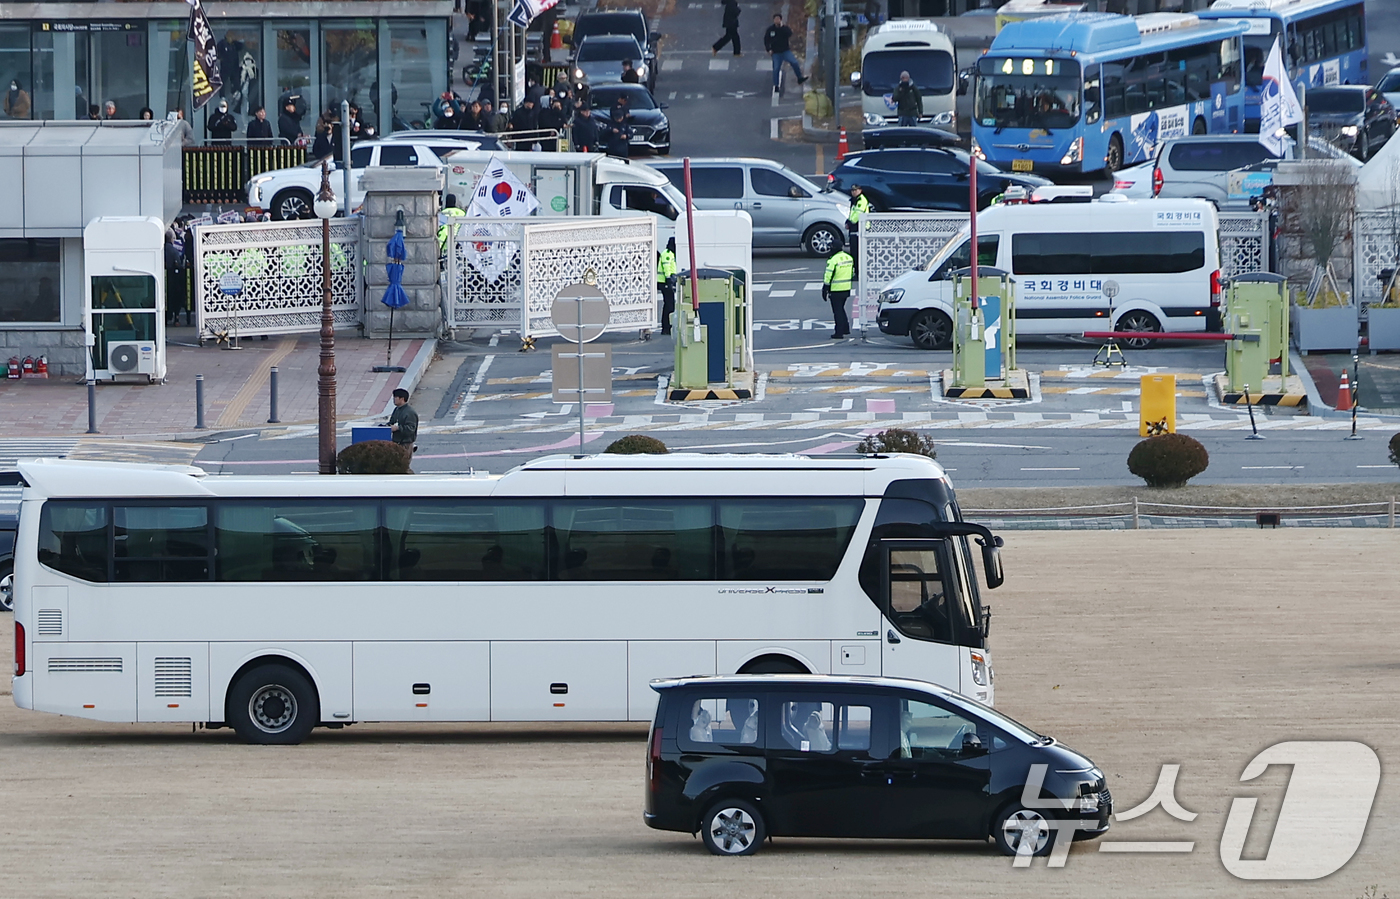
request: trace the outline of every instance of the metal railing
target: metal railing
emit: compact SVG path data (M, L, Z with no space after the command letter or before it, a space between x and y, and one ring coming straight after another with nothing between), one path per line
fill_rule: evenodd
M1395 527L1397 500L1393 497L1386 501L1313 506L1215 506L1150 502L1134 497L1131 501L1041 508L1004 509L962 509L965 517L998 529L1027 530L1198 528L1266 527Z
M236 143L183 147L182 170L182 201L187 204L241 203L246 201L245 188L248 180L266 171L292 167L304 163L308 157L306 148L289 145L257 146L243 146Z

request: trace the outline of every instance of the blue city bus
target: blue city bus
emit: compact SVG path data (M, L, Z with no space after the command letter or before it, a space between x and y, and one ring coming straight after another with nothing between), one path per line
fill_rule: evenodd
M991 163L1016 172L1032 171L1050 174L1112 171L1153 157L1163 141L1186 134L1236 132L1243 128L1242 37L1248 26L1239 22L1205 22L1190 14L1156 13L1134 17L1104 13L1072 13L1007 24L978 62L973 121L973 151Z
M1245 25L1245 132L1256 133L1259 127L1259 94L1265 62L1275 39L1280 37L1289 76L1301 98L1304 88L1348 84L1369 84L1364 0L1215 0L1208 10L1197 13L1201 18L1221 22L1237 22Z

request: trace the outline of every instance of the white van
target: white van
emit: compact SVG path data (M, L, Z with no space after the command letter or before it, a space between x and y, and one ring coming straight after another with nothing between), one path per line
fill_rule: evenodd
M860 71L851 73L851 81L861 92L864 123L870 127L896 124L898 119L892 93L902 71L907 71L922 93L924 114L918 121L956 132L955 108L957 79L954 46L948 35L929 19L895 19L871 29L865 40Z
M1194 199L1137 201L1105 198L1089 203L1051 203L995 206L978 215L978 263L1012 273L1016 286L1016 330L1019 335L1078 335L1090 330L1187 332L1218 329L1220 293L1218 223L1215 208L1207 201ZM970 231L966 227L946 243L926 266L896 278L879 296L878 324L882 333L909 337L923 350L951 347L954 284L949 273L970 265ZM1124 342L1138 349L1151 342L1138 337Z

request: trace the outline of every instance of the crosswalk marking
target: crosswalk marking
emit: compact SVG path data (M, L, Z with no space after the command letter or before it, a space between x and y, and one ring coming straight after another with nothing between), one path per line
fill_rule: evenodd
M791 297L795 295L796 291L792 290L783 290L775 289L769 291L769 296L775 298Z
M771 71L771 59L766 59L759 57L756 61L756 71Z
M64 458L78 444L78 438L12 438L0 440L0 466L12 469L18 460L36 458Z
M662 62L662 71L674 71L682 68L683 60L679 58L668 58Z
M710 71L727 71L729 67L729 59L716 58L710 60L708 67Z
M822 282L809 282L804 284L802 289L805 291L817 291L821 289L823 285Z

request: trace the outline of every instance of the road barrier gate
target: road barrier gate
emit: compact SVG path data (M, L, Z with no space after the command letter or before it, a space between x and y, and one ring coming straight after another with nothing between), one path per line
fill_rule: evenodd
M972 281L970 268L957 269L952 273L955 283L953 345L954 387L983 387L988 378L999 380L1006 378L1006 373L1016 368L1015 351L1015 298L1014 283L1007 272L991 267L979 267L977 283L977 308L972 307Z

